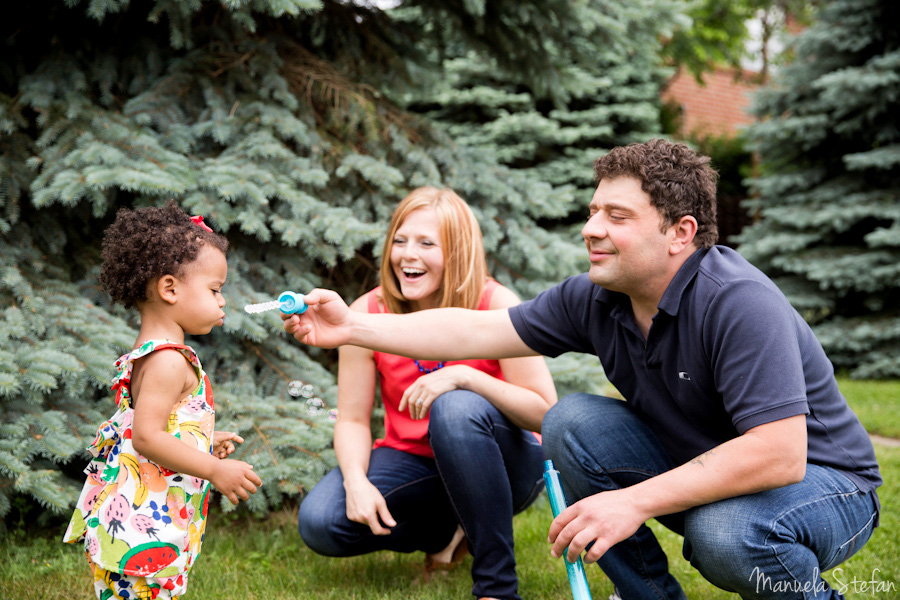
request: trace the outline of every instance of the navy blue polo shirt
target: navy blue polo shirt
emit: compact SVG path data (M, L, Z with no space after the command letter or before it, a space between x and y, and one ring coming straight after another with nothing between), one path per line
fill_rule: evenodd
M577 275L508 311L520 338L533 350L551 357L570 351L597 354L608 378L647 423L679 465L759 425L805 413L808 427L808 462L840 469L865 492L882 484L871 440L839 390L831 364L814 333L771 280L732 249L718 246L696 251L680 269L663 294L646 341L635 322L629 298L591 283L587 274Z

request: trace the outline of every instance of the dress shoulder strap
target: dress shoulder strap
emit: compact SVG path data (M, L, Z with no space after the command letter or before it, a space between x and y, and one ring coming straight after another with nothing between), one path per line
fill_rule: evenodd
M179 351L190 364L197 370L198 377L202 382L203 376L202 366L195 351L189 346L172 342L165 339L153 339L145 342L140 346L121 356L115 363L117 374L112 381L112 389L115 393L115 400L120 409L130 408L130 385L134 362L139 359L146 356L155 351L172 349Z
M369 314L371 314L387 312L383 305L378 302L378 297L381 290L381 285L368 292L368 298L367 307Z
M494 292L501 285L495 279L488 279L484 286L481 299L478 306L478 310L489 310L491 301Z

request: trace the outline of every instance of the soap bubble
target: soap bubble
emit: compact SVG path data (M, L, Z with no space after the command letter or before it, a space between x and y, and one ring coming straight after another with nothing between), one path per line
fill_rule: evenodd
M325 400L315 394L315 388L312 384L306 383L299 379L288 382L288 394L292 397L298 399L304 399L306 406L306 413L311 417L325 417L329 422L334 423L338 420L339 414L336 408L329 409Z
M307 408L307 413L311 416L317 416L321 415L325 413L326 404L322 399L317 397L313 397L306 400Z

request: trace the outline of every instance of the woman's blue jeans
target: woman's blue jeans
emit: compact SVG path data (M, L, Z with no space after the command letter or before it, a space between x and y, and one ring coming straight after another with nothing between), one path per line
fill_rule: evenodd
M844 561L866 544L879 518L875 491L865 493L836 469L809 464L803 481L793 485L698 506L681 513L658 517L660 523L684 536L683 555L710 583L745 598L800 599L841 597L820 575ZM576 394L564 398L548 412L543 421L544 451L558 469L570 503L602 491L630 486L676 467L651 430L624 401L586 394ZM683 599L686 595L669 571L667 559L651 530L644 524L634 535L609 549L598 562L624 600Z
M347 520L342 474L339 468L328 473L302 501L299 512L299 531L305 543L317 553L330 556L352 556L380 550L435 553L448 546L458 522L464 528L472 555L473 595L518 600L514 552L512 517L532 503L543 489L542 470L543 452L533 434L514 425L483 397L465 390L456 390L439 396L432 406L429 418L430 442L435 455L435 460L384 447L372 450L367 477L384 496L389 510L397 523L388 536L375 536L366 525Z

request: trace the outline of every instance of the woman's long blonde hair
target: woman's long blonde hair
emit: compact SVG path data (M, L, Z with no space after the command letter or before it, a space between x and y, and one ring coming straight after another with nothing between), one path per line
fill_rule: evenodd
M467 203L451 189L442 189L428 186L415 189L399 203L393 214L385 240L381 259L380 274L383 299L389 311L393 313L404 313L413 312L410 304L402 295L399 283L390 264L390 256L394 238L399 227L411 212L424 208L432 208L436 211L439 222L440 242L444 255L444 268L442 284L438 291L441 296L440 307L458 307L474 309L478 306L484 286L489 276L480 226Z

